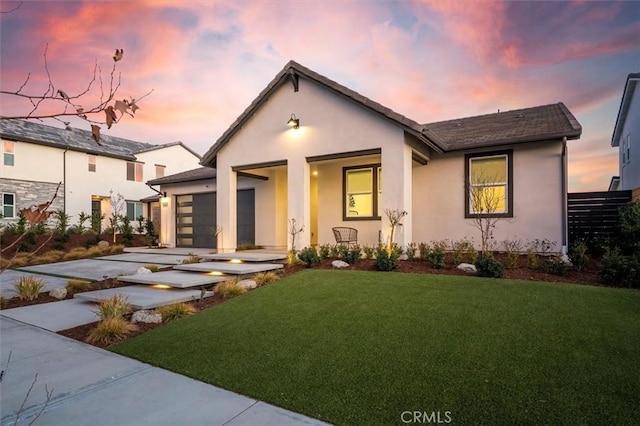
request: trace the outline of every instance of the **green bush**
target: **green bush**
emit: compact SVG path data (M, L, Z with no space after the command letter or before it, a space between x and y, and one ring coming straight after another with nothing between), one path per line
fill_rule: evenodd
M428 243L422 242L421 241L418 245L419 257L420 260L424 261L428 261L431 249Z
M442 269L445 265L445 252L447 245L446 241L436 241L432 243L432 248L428 254L428 261L431 267L435 269Z
M312 267L316 265L320 262L320 258L317 251L315 247L312 246L303 248L298 254L298 258L305 263L307 267Z
M415 259L417 251L417 244L413 242L412 242L407 245L406 251L407 259L411 261Z
M376 250L375 247L371 246L363 246L362 250L364 254L364 258L367 259L373 259L375 255Z
M588 248L587 244L583 241L579 241L572 246L570 250L569 256L571 261L573 265L578 271L582 271L588 262L589 258L587 254Z
M619 239L618 244L623 255L631 255L635 253L640 253L640 202L634 202L625 205L619 209Z
M561 256L556 256L549 257L544 261L543 266L543 270L547 273L560 276L564 276L566 273L566 265L564 261Z
M399 259L398 251L393 249L389 250L386 245L381 244L377 247L376 252L376 268L380 271L391 271L397 268Z
M355 263L356 261L360 259L361 255L361 249L359 245L354 245L352 246L347 246L341 250L340 255L340 259L345 262L351 264Z
M615 249L606 253L603 257L601 263L601 268L599 272L599 280L603 283L620 287L631 287L635 288L640 287L640 254L637 253L633 256L625 256L620 254L619 250Z
M503 277L504 271L504 266L498 261L494 257L490 252L486 252L479 255L474 264L475 264L477 271L478 276L484 277L499 278Z
M131 224L130 219L126 216L122 216L121 218L120 231L122 235L122 240L125 246L130 247L133 243L133 232L134 230Z
M329 258L331 254L331 245L329 244L322 244L319 249L319 253L318 253L321 260L325 260Z

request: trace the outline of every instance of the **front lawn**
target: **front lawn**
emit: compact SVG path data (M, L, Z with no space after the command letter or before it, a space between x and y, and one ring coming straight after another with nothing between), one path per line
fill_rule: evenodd
M615 424L635 423L640 416L640 291L610 288L456 276L346 271L308 270L291 276L193 316L169 324L112 348L113 351L326 421L339 424L402 424L403 412L440 413L441 422L446 420L446 411L454 424L478 423Z

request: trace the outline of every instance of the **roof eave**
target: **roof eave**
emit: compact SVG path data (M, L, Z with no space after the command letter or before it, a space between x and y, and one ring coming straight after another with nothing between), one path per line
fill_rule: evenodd
M25 142L45 146L72 151L107 157L126 160L136 160L135 155L117 154L88 149L84 149L59 143L44 141L26 137L2 133L0 137L6 140L12 140L18 142Z
M620 105L613 131L611 143L611 147L618 147L619 145L621 135L631 103L637 82L640 77L640 73L633 73L628 75Z
M479 148L485 148L498 146L543 142L556 141L561 140L566 137L569 140L575 140L580 138L581 134L581 128L579 131L555 133L556 134L539 135L530 137L511 139L506 139L498 141L489 141L485 143L477 143L467 146L459 146L461 147L454 146L447 151L449 152L469 150Z

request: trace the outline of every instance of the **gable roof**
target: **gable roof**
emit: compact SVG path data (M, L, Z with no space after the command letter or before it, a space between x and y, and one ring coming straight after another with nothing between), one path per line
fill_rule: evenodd
M317 83L342 97L350 100L392 122L414 136L435 150L441 152L446 149L446 145L439 140L437 136L423 125L396 112L332 80L313 71L294 61L289 61L285 66L235 121L231 125L205 154L201 162L204 165L214 165L216 155L223 146L227 144L232 137L253 114L269 97L277 88L288 82L292 83L297 92L298 80L301 76Z
M640 77L640 73L631 73L628 74L623 93L619 110L613 132L611 143L611 147L618 147L620 140L622 131L627 118L636 85Z
M457 119L431 123L425 125L438 135L448 146L447 151L451 151L491 146L557 139L565 137L570 140L579 138L582 130L581 126L564 104L560 103Z
M194 181L201 180L212 179L216 177L216 169L208 167L200 167L198 168L154 179L147 182L147 185L160 185Z
M136 160L136 154L179 144L199 158L201 157L188 148L181 142L175 142L167 144L157 145L106 135L101 135L101 145L97 144L89 131L69 127L64 129L42 124L27 120L13 119L0 119L0 136L4 139L27 142L35 144L105 156L128 160Z

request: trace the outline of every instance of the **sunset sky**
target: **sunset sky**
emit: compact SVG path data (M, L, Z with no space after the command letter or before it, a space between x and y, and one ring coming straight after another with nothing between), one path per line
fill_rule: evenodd
M422 123L547 104L563 101L583 126L582 139L569 142L570 191L606 190L612 175L618 174L617 151L609 146L627 74L640 71L640 2L547 1L282 1L137 1L127 2L25 1L18 9L0 15L1 90L16 91L31 73L25 93L44 92L47 81L43 58L46 45L50 75L55 87L71 95L85 90L97 61L107 86L116 47L124 49L124 58L117 66L123 77L117 98L137 98L153 89L153 93L141 101L135 118L128 117L102 133L152 143L165 143L180 140L202 155L290 59ZM0 114L7 117L26 113L26 104L7 95L0 97ZM2 12L13 10L20 2L1 1ZM88 123L71 120L75 126L89 129Z

